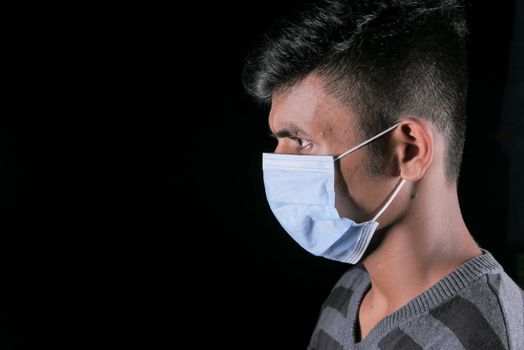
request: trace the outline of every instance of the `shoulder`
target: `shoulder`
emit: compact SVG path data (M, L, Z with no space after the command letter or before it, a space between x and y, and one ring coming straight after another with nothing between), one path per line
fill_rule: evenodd
M524 349L524 305L523 292L504 271L499 273L487 274L470 285L460 293L431 311L430 314L455 334L463 344L481 349Z
M507 307L515 308L516 307L524 307L524 291L504 272L500 272L502 273L487 274L487 284L490 288L493 294L493 296L497 298L504 308Z
M498 301L501 315L501 319L504 323L506 330L508 341L510 345L510 349L524 349L524 291L504 272L487 275L487 283L491 290L494 298Z

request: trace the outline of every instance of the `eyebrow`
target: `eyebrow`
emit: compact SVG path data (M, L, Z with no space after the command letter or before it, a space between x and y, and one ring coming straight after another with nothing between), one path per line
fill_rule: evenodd
M304 131L294 124L289 124L288 128L284 128L277 131L273 133L270 130L270 136L274 138L295 138L302 135L307 136L307 135Z

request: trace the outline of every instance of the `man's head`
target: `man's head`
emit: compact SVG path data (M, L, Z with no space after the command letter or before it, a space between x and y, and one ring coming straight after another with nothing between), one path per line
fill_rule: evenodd
M327 154L348 145L348 141L355 144L380 132L403 118L409 117L426 121L441 135L443 142L443 164L447 180L454 183L458 178L464 141L466 89L465 43L466 27L463 12L456 0L375 1L371 0L325 0L297 14L295 18L284 20L269 32L262 44L249 58L244 71L244 82L250 94L265 102L272 103L270 123L284 124L281 116L294 117L293 124L314 123L322 134L324 144L331 143L330 147L315 150L308 154ZM330 116L324 114L323 120L313 116L307 120L305 106L296 106L294 111L283 111L287 97L296 98L296 94L306 95L309 88L311 95L306 100L313 102L319 91L332 102L347 109L347 120L332 112L333 120L327 121ZM376 175L384 173L387 148L383 139L366 146L368 173ZM292 140L300 137L291 129L287 135L272 127L273 131ZM307 153L307 137L306 142L298 140L304 148L284 151L288 153ZM310 103L310 109L320 107ZM346 134L349 140L339 140ZM310 91L316 85L318 92Z

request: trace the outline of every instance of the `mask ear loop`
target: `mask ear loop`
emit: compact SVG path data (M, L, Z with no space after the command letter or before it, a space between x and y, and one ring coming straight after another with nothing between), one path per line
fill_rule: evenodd
M335 158L335 161L337 161L349 154L359 149L375 140L380 137L396 128L400 123L396 123L396 124L385 130L376 135L371 138L352 148Z
M396 188L386 203L383 207L375 216L372 220L372 221L376 221L385 211L387 209L398 194L405 183L407 181L404 179L402 179L398 185L397 184Z

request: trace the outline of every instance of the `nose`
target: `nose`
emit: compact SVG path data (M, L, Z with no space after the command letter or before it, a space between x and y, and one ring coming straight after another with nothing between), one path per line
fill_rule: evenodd
M274 151L275 154L295 154L297 153L295 149L291 144L290 140L284 139L279 139L276 147Z
M285 153L284 150L285 147L283 146L282 142L278 141L278 143L274 150L274 153L279 154L283 154Z

